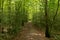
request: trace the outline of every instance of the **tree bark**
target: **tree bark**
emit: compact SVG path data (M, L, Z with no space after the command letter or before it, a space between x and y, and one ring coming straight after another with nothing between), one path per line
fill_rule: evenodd
M47 7L47 0L45 0L45 22L46 26L45 24L46 29L45 34L46 37L50 38L50 35L48 23L48 18Z

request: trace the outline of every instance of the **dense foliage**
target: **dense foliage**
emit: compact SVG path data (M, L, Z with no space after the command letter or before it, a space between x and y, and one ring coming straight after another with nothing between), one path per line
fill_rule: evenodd
M37 26L37 27L46 31L50 36L53 35L56 40L59 40L60 38L60 31L59 33L60 29L60 26L59 28L60 24L60 0L0 0L0 38L1 36L0 40L6 40L4 39L9 40L19 32L23 27L26 22L31 21L32 21L33 24ZM45 30L48 29L48 31Z

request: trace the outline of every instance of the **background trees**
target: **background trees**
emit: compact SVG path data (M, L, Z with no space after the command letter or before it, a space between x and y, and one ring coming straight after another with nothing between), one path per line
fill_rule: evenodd
M52 0L47 0L47 1L46 0L45 1L42 0L40 1L40 4L42 3L42 5L40 5L40 11L34 14L33 14L33 23L41 28L46 29L44 28L46 26L47 27L48 26L47 30L48 32L46 32L50 34L51 37L51 34L55 34L55 32L58 30L59 27L57 27L59 24L58 20L60 20L58 19L58 15L60 15L57 13L57 8L59 12L60 7L58 7L59 6L59 0L57 1L57 0L54 0L52 1ZM55 5L58 5L58 6ZM41 11L42 8L42 11ZM42 6L42 7L41 7ZM59 8L59 9L58 8ZM45 11L44 11L45 10ZM45 14L44 14L45 13Z
M32 22L32 23L38 27L36 28L41 28L41 29L46 31L46 35L47 37L47 32L50 37L52 34L56 34L59 33L60 29L59 25L60 27L60 1L58 0L0 0L0 31L1 31L3 27L3 30L6 30L2 32L4 32L4 35L6 33L10 35L11 35L20 31L23 27L25 23L29 21L30 18ZM45 28L46 28L46 29L45 30ZM56 36L56 38L57 38L57 37Z

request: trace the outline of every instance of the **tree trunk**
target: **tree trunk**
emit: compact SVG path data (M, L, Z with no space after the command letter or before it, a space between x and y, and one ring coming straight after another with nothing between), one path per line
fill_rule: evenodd
M58 1L56 13L53 18L53 22L54 21L57 15L59 7L59 0Z
M3 32L3 28L2 30L3 26L2 28L3 22L3 20L2 22L3 18L3 8L4 0L1 0L0 3L0 27L1 31L0 32Z
M46 26L45 24L46 29L45 34L46 37L50 38L50 35L48 23L48 18L47 7L47 0L45 0L45 20Z

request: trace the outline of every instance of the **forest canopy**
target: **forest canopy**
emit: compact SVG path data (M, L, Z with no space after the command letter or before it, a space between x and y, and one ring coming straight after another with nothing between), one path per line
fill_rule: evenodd
M6 40L10 40L10 39L16 35L18 35L16 34L22 30L20 29L23 29L25 24L30 21L31 21L32 24L38 28L43 30L45 34L46 37L50 38L52 36L55 38L53 39L60 40L60 0L0 0L0 35L2 35L0 36L1 38L1 40L5 40L5 39L6 38ZM1 36L2 36L6 37L5 38L3 38ZM28 25L27 29L29 27ZM7 33L7 36L5 36L6 35ZM8 36L10 37L7 37ZM4 34L4 35L3 35L3 34Z

